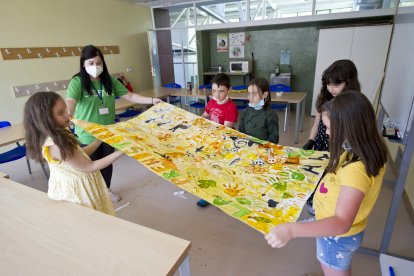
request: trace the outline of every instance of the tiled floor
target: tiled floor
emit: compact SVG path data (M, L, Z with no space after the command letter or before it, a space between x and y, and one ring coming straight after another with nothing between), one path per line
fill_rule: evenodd
M112 189L124 198L116 207L121 206L129 202L128 206L120 210L117 214L120 218L186 239L192 242L190 253L191 270L193 275L301 275L305 273L313 273L317 275L323 275L315 256L315 243L313 238L302 238L291 241L284 249L273 249L267 245L263 235L235 219L231 218L215 207L200 208L196 206L197 198L187 193L183 194L185 198L174 196L174 192L180 189L154 174L132 159L125 156L115 163ZM364 246L378 249L392 195L392 187L384 186L373 212L370 218L364 241ZM401 204L390 248L390 252L414 258L414 228L409 219L405 206ZM24 184L43 191L47 191L47 183L43 173L38 165L33 165L33 174L29 176L24 159L10 163L0 165L0 171L9 174L11 179ZM353 275L380 275L379 260L374 257L358 253L353 260ZM293 124L290 129L286 132L280 131L280 144L296 146L292 143ZM308 139L309 128L314 118L305 117L305 131L300 134L299 146L303 145ZM294 122L294 114L292 113L292 125ZM280 121L284 114L279 113Z

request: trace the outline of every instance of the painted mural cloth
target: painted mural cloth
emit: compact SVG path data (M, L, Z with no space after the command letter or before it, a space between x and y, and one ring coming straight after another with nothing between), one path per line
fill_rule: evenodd
M160 176L188 192L206 200L226 213L263 233L267 233L277 224L297 221L304 204L316 186L327 164L328 153L282 146L260 140L202 118L167 103L162 103L152 107L137 117L117 124L105 126L76 120L74 122L99 139L109 144L133 158Z

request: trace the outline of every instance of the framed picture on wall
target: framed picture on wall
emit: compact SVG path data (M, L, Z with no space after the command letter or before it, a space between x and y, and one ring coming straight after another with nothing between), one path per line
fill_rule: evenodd
M227 34L217 34L217 52L227 52L229 48L228 47L228 41Z
M241 32L237 33L229 33L229 48L230 46L229 53L229 58L244 58L244 52L245 36L245 32Z

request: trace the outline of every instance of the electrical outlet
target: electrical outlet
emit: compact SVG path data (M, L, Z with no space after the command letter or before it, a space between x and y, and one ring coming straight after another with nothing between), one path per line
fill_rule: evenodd
M134 68L133 67L130 67L126 68L126 71L129 72L133 72L134 70Z

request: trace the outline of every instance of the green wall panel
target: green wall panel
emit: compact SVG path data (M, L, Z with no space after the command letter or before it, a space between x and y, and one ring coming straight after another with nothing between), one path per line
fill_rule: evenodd
M225 33L228 34L229 30L223 30L203 31L197 37L200 39L199 44L203 46L201 52L203 64L199 66L200 73L207 71L210 66L215 66L222 65L225 71L229 71L229 62L239 60L251 60L253 52L255 62L254 75L263 77L269 80L270 74L274 72L276 65L280 60L280 54L281 50L290 50L290 62L292 70L292 77L291 79L292 91L300 91L308 93L306 101L306 110L309 112L311 106L317 51L319 30L315 27L300 27L298 28L279 28L260 30L250 29L245 32L246 41L245 44L245 58L229 59L229 52L217 52L216 43L217 34ZM241 77L232 77L232 85L237 85L242 84L243 80ZM240 32L238 30L229 32Z

